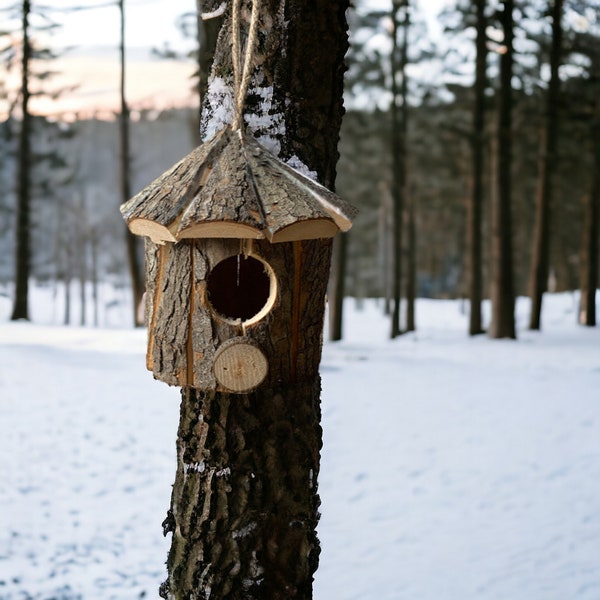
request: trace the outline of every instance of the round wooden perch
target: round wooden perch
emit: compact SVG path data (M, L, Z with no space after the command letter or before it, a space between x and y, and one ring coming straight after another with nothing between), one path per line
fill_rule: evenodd
M268 372L268 362L263 352L246 338L234 338L224 343L215 354L213 366L214 375L219 384L233 392L242 393L249 392L262 383Z

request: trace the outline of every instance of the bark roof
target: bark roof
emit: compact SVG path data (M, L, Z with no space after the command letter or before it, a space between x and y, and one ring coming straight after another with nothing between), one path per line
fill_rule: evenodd
M350 229L357 210L329 190L284 163L258 143L253 136L226 128L193 151L123 205L121 211L131 231L136 234L149 236L155 243L176 242L184 238L212 237L229 238L265 238L272 242L331 237L338 232Z

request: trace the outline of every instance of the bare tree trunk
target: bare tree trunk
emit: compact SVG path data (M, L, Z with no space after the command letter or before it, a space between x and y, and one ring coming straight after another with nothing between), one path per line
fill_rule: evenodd
M94 327L99 327L99 302L98 279L98 240L97 238L98 234L96 229L93 225L90 230L90 253L91 267L90 274L92 290L93 310L93 319Z
M66 326L71 324L71 297L73 273L73 263L72 248L68 243L64 243L64 248L65 258L63 279L64 285L64 309L63 324Z
M598 277L600 245L599 239L600 235L600 122L596 121L591 130L594 158L594 172L591 192L586 198L584 221L584 229L581 268L581 291L579 315L580 324L590 326L596 326L596 291L598 287Z
M505 50L500 59L500 83L498 117L497 182L498 187L493 208L492 257L494 268L491 297L492 301L492 320L489 333L491 338L516 338L514 307L515 302L513 276L511 200L512 186L511 168L512 158L512 88L513 52L513 0L504 0L501 15Z
M485 95L487 75L487 20L485 14L486 0L476 0L476 68L474 88L475 94L475 103L473 113L472 153L472 187L468 213L469 254L470 258L469 269L469 290L470 308L469 335L475 335L483 333L481 306L483 294L482 239L482 209L484 198L484 161L486 140L485 125Z
M406 75L409 16L409 5L408 0L394 0L392 10L392 33L393 37L392 52L392 103L391 107L392 119L392 162L393 166L392 185L394 225L393 238L393 263L394 267L393 276L393 305L391 329L391 339L401 335L400 315L403 253L403 243L402 236L404 208L406 196L406 139L407 125L406 112L407 86ZM404 17L402 25L403 37L402 47L398 48L398 31L400 27L400 10L404 8ZM401 79L400 89L398 89L398 75Z
M17 174L17 209L15 239L15 295L11 320L29 319L28 299L31 255L30 213L31 195L30 187L31 169L31 131L32 123L29 107L30 92L29 87L29 78L31 54L31 46L29 36L29 18L31 7L29 0L23 0L22 9L22 26L21 101L22 118L19 139Z
M559 69L562 51L562 22L563 0L554 0L552 11L552 41L550 61L551 76L546 101L546 120L540 146L540 169L536 203L536 211L531 269L529 280L529 293L531 300L531 309L529 326L530 330L539 330L541 325L542 298L547 286L549 271L550 226L553 184L552 180L557 164L558 110L560 87Z
M390 265L392 262L391 258L392 250L392 234L390 230L391 212L390 207L384 192L382 192L382 202L379 208L379 220L381 268L382 277L381 282L384 295L384 313L387 317L391 315L391 270Z
M77 246L77 267L79 283L80 299L80 317L79 321L81 326L85 326L87 307L86 285L87 275L87 237L86 233L88 230L85 200L82 192L79 201L79 205L76 212L77 218L76 226Z
M270 366L266 382L255 392L237 395L184 388L178 437L178 463L170 510L163 527L174 534L168 560L168 578L161 588L161 597L170 599L213 598L289 600L312 598L312 582L320 551L316 531L319 501L317 486L321 442L319 362L331 249L330 239L275 244L286 256L286 268L293 282L293 294L299 302L297 310L281 305L278 309L290 315L265 343L282 345L276 355L281 364ZM261 32L253 63L254 73L244 114L260 116L261 129L250 131L271 140L273 149L284 159L299 160L318 176L319 181L331 189L334 183L339 131L342 113L343 57L347 49L345 12L347 0L316 0L309 5L301 0L265 0L259 4ZM218 88L231 84L231 16L228 12L217 46L212 78ZM171 248L169 274L180 273L182 285L190 285L189 256L181 242ZM205 132L216 127L209 104L201 119ZM156 264L153 246L149 243L146 255L150 271ZM242 23L247 24L248 6L241 13ZM267 242L261 246L263 252L269 252ZM268 96L269 112L264 113Z
M406 331L415 331L416 259L416 237L414 207L414 198L410 197L408 175L408 87L407 76L408 54L408 39L410 23L410 0L404 0L405 7L404 20L402 25L403 31L403 38L401 54L401 71L402 75L401 94L402 101L401 110L402 143L403 147L402 154L403 184L404 188L403 197L403 224L406 228L406 252L402 252L401 262L406 255L407 268L406 283Z
M408 198L407 215L407 281L406 294L407 298L406 315L406 331L416 331L416 306L417 284L416 230L415 203L414 194Z
M129 125L130 121L129 110L126 100L125 89L125 23L124 0L119 0L120 20L120 61L121 67L120 88L121 111L119 116L120 134L120 159L121 163L120 178L122 202L126 202L131 196L130 169L130 146ZM132 288L133 304L133 321L135 325L143 325L138 318L138 309L142 301L144 290L143 275L138 252L138 239L125 228L125 238L127 257Z
M85 271L80 270L79 277L80 304L80 326L85 326L86 320L87 303L86 302L86 282ZM80 256L80 266L83 266L83 262Z

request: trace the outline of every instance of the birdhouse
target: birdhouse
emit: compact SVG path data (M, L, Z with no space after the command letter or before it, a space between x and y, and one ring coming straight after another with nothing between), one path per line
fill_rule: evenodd
M148 238L146 257L146 317L148 328L147 366L158 379L172 385L245 394L263 384L280 384L301 376L306 353L303 347L304 329L316 326L302 318L313 296L310 274L319 266L319 252L304 248L304 241L333 237L338 231L348 231L356 210L329 190L285 164L243 131L226 128L181 160L120 208L131 232Z

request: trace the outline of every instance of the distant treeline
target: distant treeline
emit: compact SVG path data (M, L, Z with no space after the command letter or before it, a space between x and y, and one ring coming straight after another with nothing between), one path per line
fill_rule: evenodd
M460 297L466 294L467 206L471 185L469 127L470 89L455 88L455 101L411 107L408 135L409 158L408 173L410 198L414 201L416 215L418 295L428 297ZM389 279L392 210L391 191L390 115L385 112L350 112L346 114L342 129L337 187L339 193L361 210L350 233L347 275L347 291L352 295L381 297L385 295ZM580 255L584 222L584 203L588 200L593 172L594 156L589 126L578 114L566 115L561 124L558 169L553 178L555 188L551 227L550 291L578 289ZM542 113L541 98L515 92L515 115L513 181L513 241L516 293L526 295L535 206ZM486 199L483 209L483 248L484 278L489 285L490 232L490 195L493 191L493 150L494 112L490 109L486 180Z
M119 212L117 124L113 121L87 120L62 125L36 117L34 146L40 159L36 167L33 203L33 275L40 280L83 278L89 280L94 269L100 279L128 279L123 257L123 223ZM456 90L456 101L411 108L409 186L416 208L418 295L431 297L457 297L465 294L466 207L470 186L468 126L469 90ZM389 113L383 112L349 111L345 116L339 148L337 192L361 210L349 237L346 295L383 297L389 284L391 220L391 171ZM556 197L552 220L551 285L554 290L577 289L584 206L588 192L593 156L587 125L575 116L561 121L562 142L558 172L555 177ZM530 256L538 165L540 122L539 99L523 95L516 102L514 181L514 246L517 292L525 295ZM132 174L136 192L193 148L193 109L165 111L157 119L146 115L132 124ZM13 275L13 229L15 194L15 144L9 129L18 129L18 123L3 122L2 142L0 213L0 281L9 281ZM484 209L484 232L489 232L489 210ZM93 247L97 247L97 264L92 268ZM485 265L489 260L489 248L484 246ZM491 191L491 174L486 187Z

